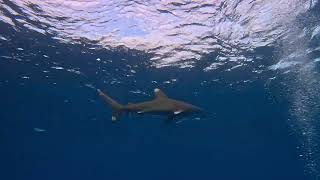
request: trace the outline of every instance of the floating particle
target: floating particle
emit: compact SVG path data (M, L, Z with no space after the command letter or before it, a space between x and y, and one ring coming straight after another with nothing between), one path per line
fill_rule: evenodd
M81 72L74 69L69 69L66 71L71 72L77 74L81 74Z
M0 56L1 57L7 59L12 59L14 57L6 56Z
M37 132L45 132L47 130L39 128L34 128L33 130Z
M50 67L53 69L61 70L65 68L57 66L56 66Z
M9 40L8 39L2 36L0 36L0 39L5 41Z

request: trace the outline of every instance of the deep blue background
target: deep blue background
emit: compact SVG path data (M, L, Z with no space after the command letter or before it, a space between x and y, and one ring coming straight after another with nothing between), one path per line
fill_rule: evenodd
M288 125L288 103L281 93L280 82L274 81L272 87L266 88L266 77L254 78L251 72L245 69L229 73L224 71L202 72L202 63L191 69L179 69L172 67L158 69L149 67L149 57L143 53L128 51L89 50L81 45L71 45L61 44L31 32L16 33L3 27L1 33L13 37L11 41L0 43L0 55L12 55L20 53L16 48L21 46L25 52L36 52L37 56L23 57L24 61L0 59L0 92L1 96L0 107L0 140L1 146L0 179L35 180L40 179L137 179L141 180L156 179L213 179L230 180L237 179L256 180L285 179L298 180L311 178L304 171L304 163L299 157L299 153L296 148L298 144ZM187 101L204 108L210 113L199 121L187 120L177 124L165 124L162 117L144 116L124 117L119 123L112 123L110 119L110 109L103 104L92 89L86 87L87 82L106 91L121 103L134 102L150 99L154 88L159 87L171 97ZM78 67L84 75L79 75L65 71L50 69L54 61L65 67ZM126 64L138 65L134 77L126 77ZM115 76L122 83L113 85L102 82ZM173 78L179 79L175 84L150 83L153 81L162 82ZM273 53L272 49L263 49L258 51L267 58ZM112 59L113 63L102 64L94 60L99 57L103 60ZM128 92L138 89L151 95L135 94ZM201 86L201 82L217 79L221 80ZM252 83L234 83L249 78ZM209 63L212 57L202 59L203 64ZM34 128L46 129L46 132L35 132ZM272 77L271 71L260 76ZM50 59L43 59L42 54L48 54ZM22 79L21 76L29 76L31 79ZM42 70L51 70L45 75ZM47 45L56 45L55 49Z

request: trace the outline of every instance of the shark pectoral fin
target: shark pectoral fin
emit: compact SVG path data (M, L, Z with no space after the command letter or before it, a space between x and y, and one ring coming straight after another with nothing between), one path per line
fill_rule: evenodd
M178 111L174 111L174 115L177 115L183 112L183 110L176 110Z

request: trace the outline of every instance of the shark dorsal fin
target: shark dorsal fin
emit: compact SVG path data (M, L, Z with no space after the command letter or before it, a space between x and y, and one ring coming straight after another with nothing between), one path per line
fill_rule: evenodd
M155 98L168 98L166 94L158 88L155 88L154 91Z

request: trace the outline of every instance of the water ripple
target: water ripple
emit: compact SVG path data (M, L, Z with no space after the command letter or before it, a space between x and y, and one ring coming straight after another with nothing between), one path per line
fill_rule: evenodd
M132 1L120 0L116 1L90 0L51 1L47 0L14 0L9 2L1 0L0 21L7 23L18 29L22 27L44 34L49 34L59 41L77 43L85 39L112 50L122 47L142 51L153 55L152 64L157 67L176 65L180 67L190 67L204 56L213 52L218 52L220 56L231 57L238 57L241 52L249 52L258 47L269 46L273 45L277 39L282 37L287 30L286 25L291 23L298 15L307 11L318 2L309 0L273 0L265 1L239 0L235 1L227 0L172 0ZM213 62L206 70L210 69L217 62ZM313 37L319 33L315 28ZM240 58L237 65L241 64L242 59Z

